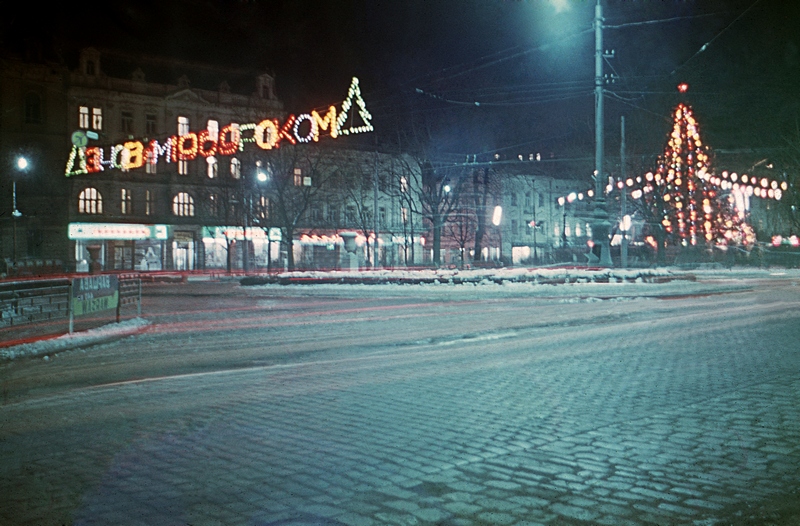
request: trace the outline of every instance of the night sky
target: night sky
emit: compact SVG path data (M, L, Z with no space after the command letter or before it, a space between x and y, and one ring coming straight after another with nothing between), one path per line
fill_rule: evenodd
M593 1L504 0L236 1L186 0L180 1L124 0L116 2L61 5L43 15L39 3L5 16L1 24L4 48L15 51L36 49L69 62L81 46L91 45L275 73L278 93L289 111L301 112L342 101L352 76L358 76L381 143L397 141L401 130L424 129L442 155L513 156L535 152L562 157L593 156L594 118L593 84L594 66ZM606 104L607 149L610 156L618 153L619 115L626 115L629 152L650 159L662 150L668 131L670 110L681 99L693 105L708 145L721 150L753 149L764 153L800 140L800 5L776 0L638 1L609 0L603 2L607 27L604 47L615 50L604 71L617 76ZM674 86L688 81L691 91L680 96Z

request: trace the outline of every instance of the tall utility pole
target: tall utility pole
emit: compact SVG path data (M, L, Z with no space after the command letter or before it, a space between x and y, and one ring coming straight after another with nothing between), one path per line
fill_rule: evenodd
M604 194L605 190L604 161L604 135L603 86L604 82L603 67L604 54L603 47L603 22L601 0L597 0L594 23L595 29L595 98L596 106L595 125L596 129L595 176L595 203L592 228L594 243L600 247L599 262L600 266L608 267L612 266L609 238L610 224L606 207Z
M620 156L620 178L623 184L621 198L621 219L622 223L621 256L621 264L622 268L627 268L628 264L628 235L629 223L626 218L627 214L627 191L626 160L625 127L625 117L621 115L621 133Z

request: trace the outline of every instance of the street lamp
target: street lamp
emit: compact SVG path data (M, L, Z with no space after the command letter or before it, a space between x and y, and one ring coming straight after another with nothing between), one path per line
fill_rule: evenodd
M501 223L502 219L502 206L498 205L494 208L492 219L492 223L494 226L499 227ZM502 229L498 228L499 240L500 245L499 248L498 257L502 265Z
M23 215L18 209L17 204L16 177L12 181L12 233L13 238L12 245L12 258L15 268L17 263L17 219ZM16 162L17 168L20 172L26 172L29 166L29 161L23 156L18 157Z

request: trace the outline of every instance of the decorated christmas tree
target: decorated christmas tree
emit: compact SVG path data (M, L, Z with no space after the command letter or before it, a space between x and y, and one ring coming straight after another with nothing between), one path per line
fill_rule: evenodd
M647 184L643 190L643 198L648 201L653 215L659 219L664 231L664 240L672 244L695 245L703 243L726 244L752 244L755 240L752 229L745 221L753 189L748 184L747 176L740 177L723 171L722 177L714 175L709 162L708 150L701 140L698 125L691 108L684 104L679 104L674 111L673 128L663 155L659 160L656 172L646 174Z

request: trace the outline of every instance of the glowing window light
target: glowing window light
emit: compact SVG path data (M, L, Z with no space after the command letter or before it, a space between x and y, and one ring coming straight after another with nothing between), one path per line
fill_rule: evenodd
M78 212L81 214L103 214L103 202L102 195L98 192L96 188L88 187L81 191L78 197Z
M195 207L193 198L186 192L178 192L173 198L173 214L180 217L193 217L195 214Z

